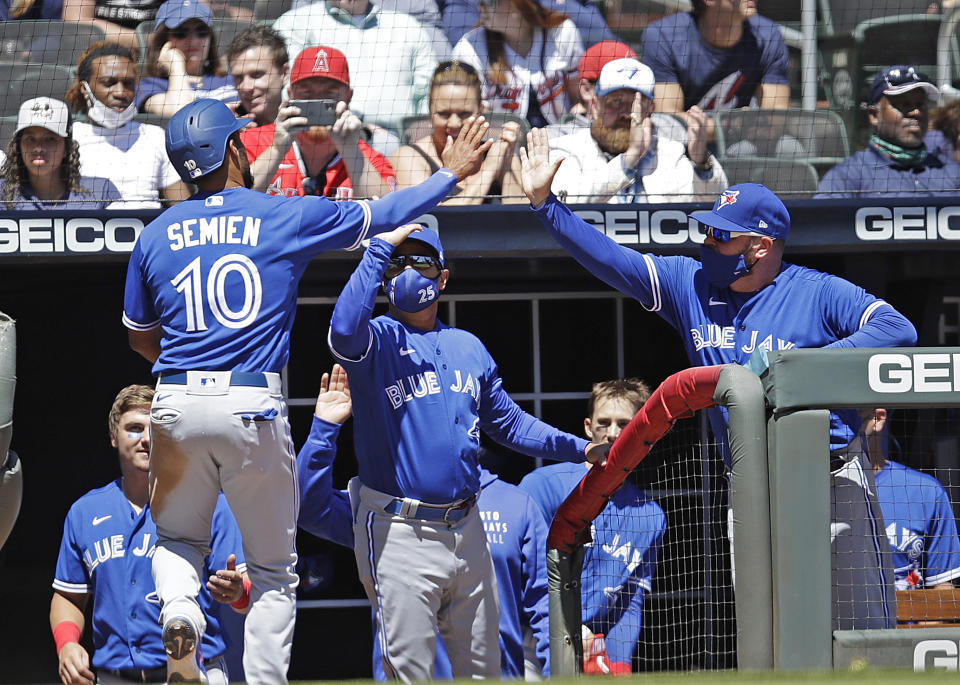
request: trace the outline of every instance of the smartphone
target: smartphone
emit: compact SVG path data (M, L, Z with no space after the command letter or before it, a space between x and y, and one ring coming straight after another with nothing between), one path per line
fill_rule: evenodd
M337 101L329 99L307 100L299 100L296 99L288 101L291 106L295 106L299 108L302 116L306 117L309 125L314 126L330 126L334 124L337 118L336 109Z

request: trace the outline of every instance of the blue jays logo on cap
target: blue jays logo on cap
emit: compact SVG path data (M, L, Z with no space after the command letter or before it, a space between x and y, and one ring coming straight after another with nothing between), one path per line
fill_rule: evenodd
M716 202L715 211L727 206L731 205L737 202L737 198L741 191L727 189L727 190L723 191Z

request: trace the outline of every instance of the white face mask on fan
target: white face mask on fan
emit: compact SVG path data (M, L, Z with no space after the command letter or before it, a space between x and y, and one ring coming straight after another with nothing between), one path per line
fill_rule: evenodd
M108 107L94 96L88 83L82 83L88 107L87 115L90 120L104 128L117 129L129 122L138 113L134 102L120 112Z

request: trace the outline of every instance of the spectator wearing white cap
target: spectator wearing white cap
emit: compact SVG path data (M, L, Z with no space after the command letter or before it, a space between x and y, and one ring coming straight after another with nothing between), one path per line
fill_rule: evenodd
M154 33L150 36L145 59L145 76L141 80L136 102L138 110L169 117L186 105L200 98L216 99L225 102L236 102L238 97L233 79L220 62L216 39L211 26L213 14L209 6L197 0L167 0L157 11Z
M693 107L688 114L687 145L659 134L650 116L654 113L654 76L649 67L632 58L621 58L609 62L603 66L596 84L597 116L588 127L550 141L551 152L566 158L551 184L554 193L571 201L588 203L677 202L708 200L727 186L726 176L718 161L708 152L706 118L698 107Z
M103 209L121 197L113 183L106 178L80 176L79 147L72 137L72 121L66 103L47 97L26 100L20 107L16 131L7 148L7 157L0 168L0 201L9 210L78 209Z

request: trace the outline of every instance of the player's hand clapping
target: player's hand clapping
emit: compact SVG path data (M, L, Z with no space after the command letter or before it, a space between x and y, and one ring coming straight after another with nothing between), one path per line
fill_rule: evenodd
M331 423L343 424L352 413L352 402L347 374L341 365L335 364L330 373L324 373L321 378L320 389L317 399L315 411L316 417Z
M534 128L527 135L527 147L520 149L521 166L521 181L523 190L534 209L543 204L549 196L553 180L564 158L560 157L550 161L550 150L546 130Z
M95 681L95 676L90 667L89 655L79 643L69 642L63 646L58 655L59 664L58 673L64 685L93 685Z
M633 100L630 118L630 129L628 147L624 154L624 162L627 167L635 168L650 149L653 134L651 116L643 116L643 95L637 91Z
M487 152L494 143L493 139L484 141L489 125L483 116L471 117L466 120L456 140L449 135L441 156L444 166L455 174L458 182L477 172L480 168Z

